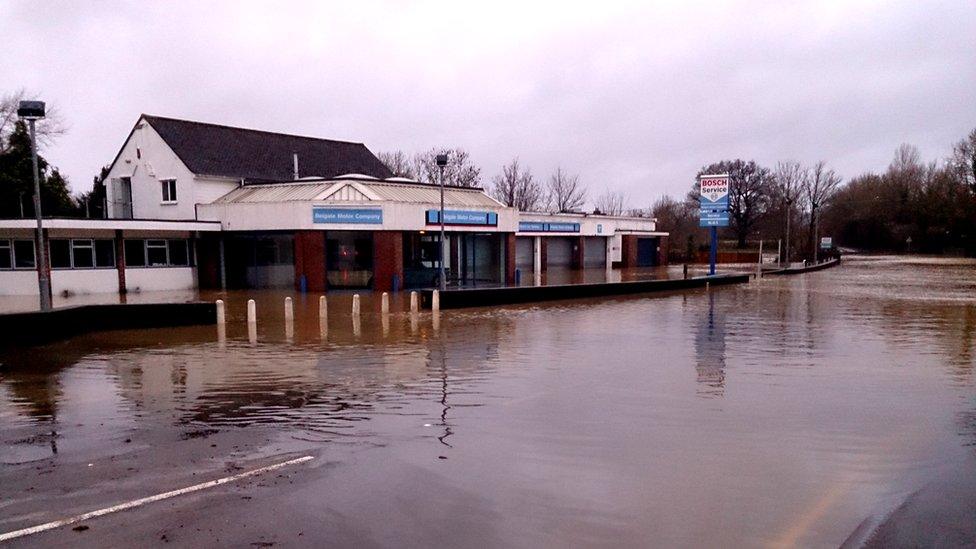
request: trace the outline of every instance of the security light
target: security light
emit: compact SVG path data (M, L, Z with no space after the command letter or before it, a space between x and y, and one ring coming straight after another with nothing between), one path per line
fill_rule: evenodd
M436 162L437 166L441 167L445 167L447 165L448 161L448 155L444 154L438 154L436 157Z
M31 119L35 119L44 118L45 114L45 103L42 101L20 101L17 113L20 118Z

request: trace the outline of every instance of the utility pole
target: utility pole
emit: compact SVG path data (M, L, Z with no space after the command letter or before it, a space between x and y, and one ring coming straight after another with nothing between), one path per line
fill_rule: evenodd
M439 168L440 192L440 209L439 213L440 229L440 251L441 251L439 263L439 286L440 290L446 290L446 278L445 259L447 255L445 235L444 185L444 167L446 166L448 158L446 154L440 154L436 156L436 163Z
M18 116L28 122L30 135L34 185L34 207L37 226L35 235L36 263L38 274L38 281L40 309L45 312L52 309L52 299L45 241L43 227L40 188L40 179L37 154L35 122L45 116L45 103L40 101L21 101L18 110Z

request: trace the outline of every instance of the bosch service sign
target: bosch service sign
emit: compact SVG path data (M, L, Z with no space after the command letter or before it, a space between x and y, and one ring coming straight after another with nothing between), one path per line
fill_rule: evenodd
M701 209L706 210L728 210L729 180L728 174L720 174L718 175L703 175L700 177Z

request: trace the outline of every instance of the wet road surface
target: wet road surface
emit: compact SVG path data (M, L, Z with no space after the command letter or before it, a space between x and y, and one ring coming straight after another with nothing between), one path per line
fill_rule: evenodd
M822 272L706 291L446 312L411 316L398 295L386 319L368 296L358 325L348 316L350 294L330 294L330 318L324 338L317 319L317 301L296 299L296 322L289 330L282 320L281 292L259 294L257 343L248 342L243 294L227 294L229 322L222 338L214 326L95 334L3 357L0 369L0 532L7 532L310 454L310 462L92 520L15 540L11 546L106 546L163 543L179 546L507 546L776 546L836 547L846 541L857 546L881 525L874 538L919 542L926 533L896 528L933 505L924 496L944 485L957 487L950 500L963 503L973 493L957 480L976 473L976 400L973 366L976 337L976 263L966 260L865 257Z

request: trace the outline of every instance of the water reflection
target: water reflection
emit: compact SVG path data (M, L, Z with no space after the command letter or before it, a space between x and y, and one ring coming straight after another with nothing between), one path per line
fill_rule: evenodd
M259 319L253 327L244 322L245 295L227 294L228 325L88 335L66 343L0 357L0 434L5 464L88 455L94 445L116 452L127 432L163 432L168 443L154 451L179 452L178 442L199 432L254 433L308 443L344 465L328 482L361 465L369 472L355 479L366 484L357 503L344 508L341 493L329 501L370 531L388 528L377 516L397 516L388 506L390 482L402 493L455 497L456 507L414 510L410 518L420 525L464 522L503 545L550 545L587 542L634 546L651 539L664 546L758 545L785 538L802 545L839 545L860 521L970 454L976 439L973 366L976 324L976 266L897 264L868 259L816 274L704 291L461 311L409 313L397 294L388 315L366 294L358 323L351 320L351 295L330 293L331 317L321 323L317 298L295 300L295 321L285 323L280 305L285 293L257 295ZM346 459L335 454L335 447L363 445L378 451ZM440 456L450 458L445 469L429 464Z
M710 291L707 298L708 302L708 307L706 316L698 322L698 328L695 340L697 381L703 386L699 391L703 396L722 396L725 383L725 325L724 314L715 310L715 293Z

